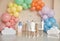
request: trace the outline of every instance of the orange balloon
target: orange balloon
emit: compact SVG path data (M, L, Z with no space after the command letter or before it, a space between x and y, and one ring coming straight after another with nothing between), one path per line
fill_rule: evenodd
M32 6L31 11L33 11L37 8L33 7Z
M39 0L33 0L33 2L37 2Z
M35 5L34 1L31 5L33 8Z
M38 11L42 9L41 6L38 5L36 8L37 12Z
M45 3L43 1L41 4L41 7L45 6Z
M35 7L39 4L36 2L35 5Z
M41 1L36 2L38 3L39 6L42 2L43 1Z
M37 2L33 2L31 6L34 7L38 5Z

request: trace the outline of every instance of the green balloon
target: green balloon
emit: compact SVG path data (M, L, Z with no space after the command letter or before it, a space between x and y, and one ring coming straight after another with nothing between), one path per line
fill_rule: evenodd
M19 5L22 5L24 2L24 0L15 0L14 2Z
M23 5L22 3L23 9L28 9L28 7L26 3L24 3Z
M31 4L32 2L32 0L25 0L26 5L27 4Z
M31 8L31 5L28 5L28 8Z

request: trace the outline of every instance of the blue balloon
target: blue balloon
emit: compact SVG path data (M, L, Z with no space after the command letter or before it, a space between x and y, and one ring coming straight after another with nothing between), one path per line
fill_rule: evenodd
M50 20L53 24L57 22L56 21L55 18L51 17L50 19L49 17L49 22Z
M53 25L51 21L47 21L49 22L45 23L50 29Z
M44 25L44 32L47 32L50 28L46 25Z
M43 21L45 22L43 23L48 23L49 21L49 19L47 19Z

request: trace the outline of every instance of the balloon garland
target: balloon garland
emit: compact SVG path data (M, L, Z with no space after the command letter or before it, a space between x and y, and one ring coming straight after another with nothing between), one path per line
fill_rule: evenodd
M47 7L43 1L41 0L14 0L14 3L9 3L8 5L7 12L3 13L1 17L1 23L0 21L1 26L0 27L0 31L3 30L4 25L5 26L9 28L13 27L11 28L16 29L14 28L19 19L19 12L21 12L23 10L29 9L30 7L30 10L35 11L35 10L39 12L37 13L41 16L42 20L43 22L44 20L44 31L46 32L50 29L55 25L56 25L56 21L54 17L54 13L55 15L54 10L51 9Z

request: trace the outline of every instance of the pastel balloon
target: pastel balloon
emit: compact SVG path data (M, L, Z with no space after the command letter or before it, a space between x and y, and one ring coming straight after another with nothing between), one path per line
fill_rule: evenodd
M42 9L42 13L45 14L49 14L50 10L47 6L44 6Z
M17 12L15 12L14 15L15 17L19 17L19 13Z
M8 8L7 11L8 13L12 13L11 10L11 8Z
M11 8L12 13L16 12L16 8L14 7Z
M13 6L13 7L17 7L18 5L14 3Z
M24 9L28 9L28 7L26 3L24 3L22 4L23 8Z
M49 21L45 24L50 28L53 26L53 25L51 21Z
M28 5L28 8L32 7L30 6L32 5Z
M35 7L35 3L33 2L32 1L31 7Z
M22 5L24 2L24 0L15 0L15 3L19 5Z
M6 25L8 27L12 26L11 25L11 23L10 22L6 22L5 26Z
M26 5L27 4L31 4L33 0L25 0Z
M10 20L11 26L15 25L15 21L14 20Z
M41 2L40 6L41 4L41 7L45 6L45 3L43 2Z
M23 7L21 6L19 6L16 8L18 12L21 12L23 9Z
M49 21L53 22L51 23L56 23L56 19L52 17L48 19L50 20Z
M17 18L16 17L15 22L18 22L20 20Z
M2 21L4 22L8 22L11 18L10 14L6 13L3 13L1 17Z
M50 28L46 25L44 25L44 32L46 32L47 34L47 32Z
M11 19L14 20L17 18L15 16L11 16Z
M47 19L43 21L45 22L43 23L48 23L49 21L49 19Z
M8 6L9 8L13 7L13 3L9 3Z
M37 12L38 11L42 9L41 6L37 5L36 8Z
M43 17L43 21L44 20L48 19L48 16L47 15L43 15L42 19Z
M51 10L48 15L50 17L54 17L55 13L53 10Z

